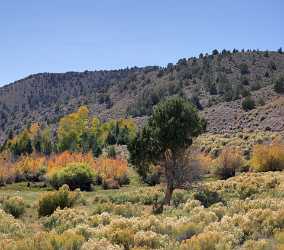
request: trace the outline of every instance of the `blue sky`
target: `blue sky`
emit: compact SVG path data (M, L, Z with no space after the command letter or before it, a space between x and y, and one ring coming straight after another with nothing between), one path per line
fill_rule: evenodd
M182 0L100 0L3 0L0 4L0 86L34 73L43 72L57 72L123 68L128 66L165 65L169 62L174 62L183 57L197 56L201 52L210 52L214 49L250 48L275 50L284 45L284 0Z

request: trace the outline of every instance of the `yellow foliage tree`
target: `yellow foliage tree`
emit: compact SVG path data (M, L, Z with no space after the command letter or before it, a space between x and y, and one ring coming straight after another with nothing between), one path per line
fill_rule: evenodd
M79 149L82 144L82 138L83 134L88 132L89 128L89 111L87 107L83 106L79 108L77 112L72 113L60 119L57 134L58 140L58 144L60 151L69 150L74 151L79 150Z

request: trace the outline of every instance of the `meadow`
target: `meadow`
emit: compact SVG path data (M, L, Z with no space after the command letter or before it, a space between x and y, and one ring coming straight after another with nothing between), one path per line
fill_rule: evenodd
M139 178L133 170L129 168L130 184L115 190L104 190L97 186L93 192L83 192L76 190L70 193L78 193L76 202L71 208L58 209L50 216L39 217L38 212L39 201L43 194L50 192L50 187L39 188L38 186L28 187L25 182L8 185L0 189L1 199L0 221L1 249L129 249L283 249L284 245L284 172L244 173L226 180L215 180L208 178L199 183L195 183L189 190L175 190L172 201L172 205L165 207L164 214L153 214L152 207L163 195L163 185L149 187L139 182ZM10 197L17 197L24 203L24 212L18 219L3 211L5 202Z

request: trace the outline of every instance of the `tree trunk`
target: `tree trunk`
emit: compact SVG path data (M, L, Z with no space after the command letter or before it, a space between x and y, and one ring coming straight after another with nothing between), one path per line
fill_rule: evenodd
M170 205L170 203L174 189L172 180L168 180L167 184L167 188L166 189L164 201L163 203L166 205Z
M174 189L174 179L175 163L176 163L175 159L175 155L171 150L167 150L165 153L165 173L167 185L166 187L165 196L163 203L163 204L168 205L170 205L170 203Z
M155 214L159 214L163 213L164 204L165 205L170 205L170 203L172 196L174 190L173 183L172 181L168 182L167 181L167 185L165 193L165 197L163 201L159 204L154 204L153 209L153 210Z

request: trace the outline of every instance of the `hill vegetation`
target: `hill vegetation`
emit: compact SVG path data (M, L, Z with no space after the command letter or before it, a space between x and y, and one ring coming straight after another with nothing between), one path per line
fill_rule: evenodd
M282 76L283 63L282 52L236 51L231 52L214 50L211 55L200 55L199 58L181 59L176 65L170 64L165 68L156 67L136 68L123 70L58 74L39 74L2 88L1 114L5 119L2 128L2 145L0 151L0 248L6 250L68 249L119 250L135 249L210 250L245 250L284 249L284 185L284 138ZM14 121L7 114L13 114ZM21 98L18 91L23 91Z
M125 116L144 117L150 114L153 106L166 97L174 95L180 95L191 99L198 109L202 110L208 122L208 132L220 132L239 129L247 129L251 128L264 130L267 126L273 130L278 131L283 129L283 116L279 115L283 107L283 98L281 94L283 82L284 56L280 49L278 52L244 51L229 51L223 50L222 52L214 51L212 55L200 54L199 58L180 59L176 64L169 63L167 67L162 68L158 66L107 71L88 71L80 73L72 72L60 74L45 73L33 75L8 85L0 88L0 139L2 144L12 133L16 134L32 122L51 124L56 124L61 117L74 111L83 105L87 105L92 114L96 115L104 121L113 118L124 118ZM261 109L257 118L257 126L249 118L251 112L244 112L241 106L242 98L252 95L257 109ZM281 106L271 113L267 111L272 104ZM240 124L243 117L247 118L246 124ZM137 118L140 124L145 119ZM217 121L219 126L214 126Z

